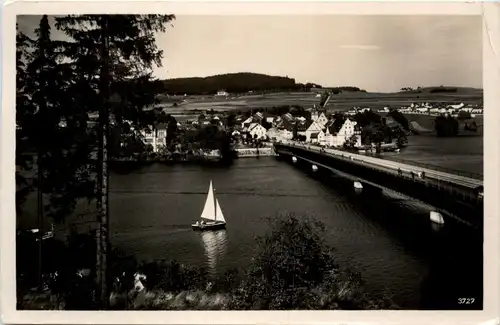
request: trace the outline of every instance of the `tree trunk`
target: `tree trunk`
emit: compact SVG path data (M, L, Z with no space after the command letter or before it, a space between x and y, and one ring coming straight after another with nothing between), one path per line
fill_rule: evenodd
M42 259L42 252L43 226L43 192L42 187L43 175L43 171L41 166L42 154L41 150L39 150L37 160L37 202L38 236L38 266L39 286L38 288L41 293L43 290L43 282Z
M109 244L109 239L108 234L109 226L108 187L108 151L107 153L109 126L109 110L108 106L109 90L109 61L107 26L107 17L102 15L101 22L102 37L101 42L101 60L100 83L101 104L99 114L100 125L99 129L98 168L98 197L97 201L98 209L97 248L97 263L96 267L97 283L97 296L100 309L104 310L108 308L109 301L108 282L107 259Z

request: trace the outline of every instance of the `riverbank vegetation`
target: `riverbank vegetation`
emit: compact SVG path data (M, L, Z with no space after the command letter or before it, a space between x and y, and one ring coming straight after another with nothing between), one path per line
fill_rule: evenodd
M363 145L371 147L373 143L378 154L381 152L381 148L383 144L395 143L398 148L402 148L406 146L408 142L407 137L409 126L408 120L400 113L394 110L389 112L389 116L393 120L388 122L388 119L372 111L365 111L354 115L354 119L361 130L361 141ZM347 140L346 144L352 148L356 142ZM340 119L339 123L344 122Z
M139 262L115 248L110 255L109 268L110 281L113 285L110 298L110 308L117 310L133 309L138 310L276 310L300 309L306 310L331 309L355 310L364 309L398 309L388 298L373 299L366 293L361 276L343 269L337 265L333 248L326 244L324 225L304 215L283 214L267 218L269 232L257 238L252 260L247 267L229 269L217 276L211 275L206 268L188 266L172 261ZM94 297L95 283L92 279L95 274L95 241L92 235L71 233L65 242L52 240L45 244L45 253L54 257L47 259L44 269L48 275L43 293L30 292L29 284L36 285L36 271L25 262L18 265L22 276L18 278L18 309L48 309L87 310L97 308ZM36 254L36 248L27 236L19 240L18 258L20 262L24 256Z
M473 134L478 133L478 126L474 118L472 118L470 113L461 110L456 118L450 115L440 115L435 118L434 123L434 129L438 137L450 137L457 136L461 134Z

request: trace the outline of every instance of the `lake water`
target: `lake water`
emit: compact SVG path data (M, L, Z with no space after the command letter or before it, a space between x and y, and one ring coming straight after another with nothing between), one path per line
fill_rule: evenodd
M483 154L484 150L483 145L483 137L473 136L468 136L444 138L438 138L434 136L408 136L408 146L399 153L383 154L387 157L394 156L394 158L398 158L457 170L462 171L479 174L483 174Z
M271 157L239 159L229 168L214 168L182 165L168 166L159 164L147 166L128 174L110 173L110 215L112 243L139 260L174 259L191 266L205 266L213 272L221 272L232 267L244 267L250 262L255 244L255 236L263 235L269 228L261 218L287 212L314 217L326 224L327 240L335 249L338 264L361 273L368 291L375 296L385 294L403 308L412 309L428 308L447 309L460 308L456 298L475 298L476 303L468 308L481 308L482 276L482 238L464 226L448 222L441 230L433 229L429 222L429 207L408 199L383 195L370 196L354 194L351 184L335 179L328 183L317 179L289 164ZM410 138L410 146L400 153L399 157L477 173L482 172L482 138L458 138L442 139L420 136ZM202 210L210 180L214 180L217 196L228 223L227 231L203 234L191 230L190 224L198 219ZM36 227L36 195L31 195L25 205L25 213L18 221L19 228ZM88 221L83 217L77 220L86 227Z
M140 260L173 259L189 265L206 267L213 272L222 272L231 267L245 267L250 261L255 243L255 236L263 235L268 229L262 217L288 212L315 217L326 225L328 243L335 247L337 261L340 265L361 273L371 294L376 296L384 294L394 299L397 304L407 309L430 308L458 308L456 297L473 296L480 305L481 279L481 243L469 229L450 223L438 231L432 228L428 218L430 208L408 199L379 195L375 197L355 194L350 186L338 179L329 186L291 165L271 157L257 159L251 158L237 160L233 166L219 169L196 166L179 165L175 166L152 165L126 175L112 173L110 179L110 218L113 243ZM191 230L190 224L199 218L203 207L210 179L213 183L228 224L227 231L205 234ZM465 280L462 274L469 274Z

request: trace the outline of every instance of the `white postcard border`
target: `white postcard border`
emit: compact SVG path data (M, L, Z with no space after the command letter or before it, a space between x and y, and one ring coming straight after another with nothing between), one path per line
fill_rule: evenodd
M0 150L0 181L1 187L0 220L0 257L1 321L7 324L229 324L343 324L351 323L446 324L498 324L499 292L498 272L499 256L498 187L500 179L498 174L500 143L500 91L500 4L484 3L442 2L438 3L414 2L410 3L382 2L335 3L331 2L275 2L185 1L181 2L165 1L91 1L6 1L3 8L2 43L2 97ZM32 311L16 311L15 276L15 160L15 54L15 23L17 14L138 13L173 13L177 15L294 15L319 14L360 15L483 15L483 80L485 113L484 142L485 197L484 291L484 311L270 311L131 311L120 312ZM466 273L463 281L467 281Z

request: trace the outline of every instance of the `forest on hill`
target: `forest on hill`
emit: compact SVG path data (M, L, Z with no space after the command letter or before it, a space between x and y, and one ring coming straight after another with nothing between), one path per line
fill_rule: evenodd
M244 72L240 73L234 73L217 75L206 77L179 78L162 80L164 90L167 94L172 95L186 94L191 95L200 95L205 94L214 95L219 91L224 90L231 93L265 92L288 91L308 91L312 88L320 88L323 86L312 83L296 83L295 79L287 77L277 76L273 76L262 74Z

